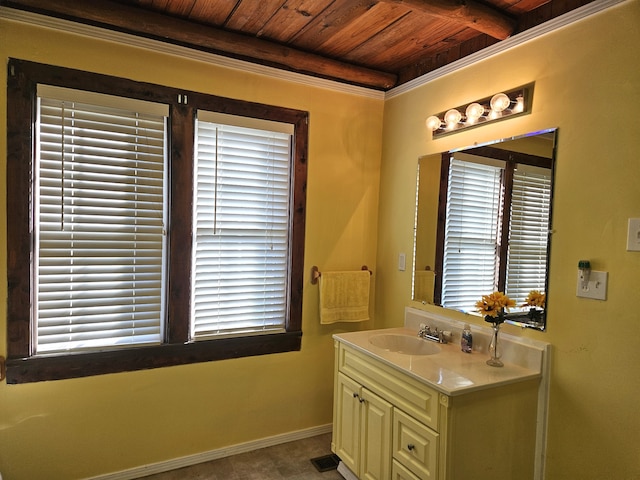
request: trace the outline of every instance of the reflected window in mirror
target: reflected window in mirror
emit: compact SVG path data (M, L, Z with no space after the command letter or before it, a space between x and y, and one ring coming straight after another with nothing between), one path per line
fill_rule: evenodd
M519 305L507 315L509 321L543 330L545 326L545 310L522 307L531 291L546 292L548 284L548 262L555 142L555 130L483 146L443 153L437 160L432 156L420 160L419 169L415 248L414 300L475 314L475 304L482 296L497 290L504 292ZM438 186L434 177L434 170L439 170ZM433 189L438 190L438 199L433 198ZM431 190L431 201L425 201L429 196L427 190ZM432 287L425 286L431 280ZM425 255L425 250L434 252Z
M443 171L448 171L448 180L442 189L446 190L445 217L439 228L444 228L444 237L442 259L437 259L442 271L439 302L442 306L467 312L475 310L475 304L480 297L496 290L503 291L518 304L522 304L531 290L544 291L546 274L547 228L549 221L551 186L551 168L549 159L518 154L525 161L530 159L546 165L538 166L512 161L516 154L508 153L507 160L497 160L504 151L485 146L482 152L464 153L458 152L444 158Z

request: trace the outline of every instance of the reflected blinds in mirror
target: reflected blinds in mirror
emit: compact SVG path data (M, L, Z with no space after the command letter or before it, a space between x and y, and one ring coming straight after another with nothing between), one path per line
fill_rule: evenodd
M452 158L450 165L447 198L446 230L443 263L442 292L442 306L463 311L474 311L475 303L481 296L493 291L497 282L497 249L501 223L500 207L502 200L502 170L499 166L463 161Z
M507 295L521 305L531 290L538 290L544 292L546 279L547 249L549 229L549 221L551 197L551 171L547 169L519 164L514 171L510 226L506 284L506 291Z

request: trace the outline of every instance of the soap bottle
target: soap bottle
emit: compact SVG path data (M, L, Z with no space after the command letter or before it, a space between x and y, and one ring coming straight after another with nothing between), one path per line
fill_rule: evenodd
M466 353L472 353L472 335L471 330L469 324L465 324L464 327L461 338L461 350Z

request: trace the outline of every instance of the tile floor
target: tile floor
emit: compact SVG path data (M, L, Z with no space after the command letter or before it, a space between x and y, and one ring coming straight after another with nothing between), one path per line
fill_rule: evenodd
M144 480L292 480L345 480L335 469L322 473L317 470L310 460L319 457L330 454L331 432L322 435L257 450L163 473L144 477Z

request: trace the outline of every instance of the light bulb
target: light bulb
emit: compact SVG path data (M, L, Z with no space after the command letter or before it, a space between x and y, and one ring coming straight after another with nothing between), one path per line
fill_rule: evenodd
M510 103L511 103L509 98L506 94L502 93L498 93L491 98L490 104L493 111L497 112L501 112L509 107Z
M436 116L431 116L427 118L426 123L426 127L432 131L434 131L438 130L441 126L441 120Z
M466 113L467 123L475 123L483 114L485 110L483 106L478 103L472 103L467 106L465 113Z
M523 112L524 108L524 99L522 95L518 95L516 99L516 104L513 109L512 108L513 113L518 113Z
M462 115L458 110L454 109L450 109L445 113L444 120L448 127L449 128L453 128L456 124L460 122Z

